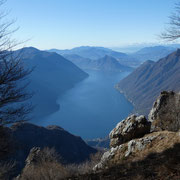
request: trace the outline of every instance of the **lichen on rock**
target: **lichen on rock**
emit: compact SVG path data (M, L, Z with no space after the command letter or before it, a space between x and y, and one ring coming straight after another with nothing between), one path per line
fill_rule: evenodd
M146 134L150 132L150 121L149 123L145 116L140 116L132 115L127 118L119 123L117 125L111 132L109 136L110 138L110 147L115 147L131 140L135 138L139 138L144 136Z
M180 93L175 93L172 91L163 91L154 103L153 106L152 110L150 112L148 117L150 122L152 122L151 131L158 131L165 130L177 132L180 128Z

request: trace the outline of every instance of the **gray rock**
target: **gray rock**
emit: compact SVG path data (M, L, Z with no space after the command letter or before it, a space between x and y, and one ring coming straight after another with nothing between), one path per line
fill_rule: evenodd
M128 148L125 154L125 157L127 157L133 153L133 152L137 151L141 151L145 149L147 145L151 143L157 136L147 136L149 137L145 137L137 140L131 140L128 144Z
M110 143L110 147L114 147L118 146L135 138L139 138L144 136L146 134L150 132L150 122L148 122L145 116L141 116L131 115L126 119L117 124L117 125L111 132L109 136L111 141Z
M155 140L157 138L161 139L165 137L161 136L159 137L160 134L151 135L151 134L149 135L138 139L134 139L128 142L115 147L114 149L113 146L110 150L104 153L100 161L93 169L95 171L101 170L107 167L108 167L109 162L116 156L127 158L132 154L141 151L145 150L148 145L152 144L153 140ZM121 159L118 159L119 162L121 162Z
M100 169L101 169L106 166L106 164L108 161L109 160L114 156L119 147L117 146L116 148L112 148L108 151L104 153L99 163L96 165L95 166L93 169L95 171L96 171Z
M35 147L31 149L29 154L26 160L26 166L30 166L33 162L33 164L37 162L40 154L41 150L39 147Z
M148 117L150 122L151 121L152 122L151 129L151 131L158 131L165 130L177 132L180 128L180 93L175 93L172 91L166 92L168 91L163 91L154 103L153 106L152 111L151 109L150 113Z

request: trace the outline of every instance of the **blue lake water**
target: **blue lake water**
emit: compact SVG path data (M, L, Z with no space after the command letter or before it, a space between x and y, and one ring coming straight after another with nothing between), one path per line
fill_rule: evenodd
M110 131L114 128L117 123L126 117L133 109L132 104L121 94L114 88L115 84L119 82L123 78L129 74L128 72L119 73L115 73L95 71L87 71L89 77L79 83L73 88L66 92L64 95L60 96L57 102L60 104L60 110L42 120L39 124L44 126L51 125L56 125L60 126L71 133L80 136L85 139L90 139L100 137L104 137L108 135Z

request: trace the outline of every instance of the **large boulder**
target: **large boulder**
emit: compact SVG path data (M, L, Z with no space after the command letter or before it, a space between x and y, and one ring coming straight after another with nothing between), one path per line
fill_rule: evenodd
M117 125L111 132L109 136L110 136L110 147L115 147L127 142L135 138L139 138L144 136L146 134L150 132L150 121L149 123L145 116L141 116L131 115L126 119L117 124Z
M152 110L150 112L149 116L149 121L153 122L152 123L151 127L151 131L158 131L165 130L177 132L180 128L180 93L175 93L172 91L166 92L168 91L163 91L154 103L153 106Z

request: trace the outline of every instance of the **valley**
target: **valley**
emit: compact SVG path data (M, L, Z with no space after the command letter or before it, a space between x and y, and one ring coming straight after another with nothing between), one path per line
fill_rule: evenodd
M120 79L122 79L127 76L131 72L106 72L89 70L85 72L89 73L89 77L80 82L71 89L66 92L58 98L57 103L60 107L58 111L44 118L41 118L32 122L36 124L45 126L50 125L58 125L72 133L80 136L85 139L89 139L107 136L109 132L116 123L124 118L132 111L133 107L131 103L125 98L123 94L119 93L114 87L116 83L118 83Z

